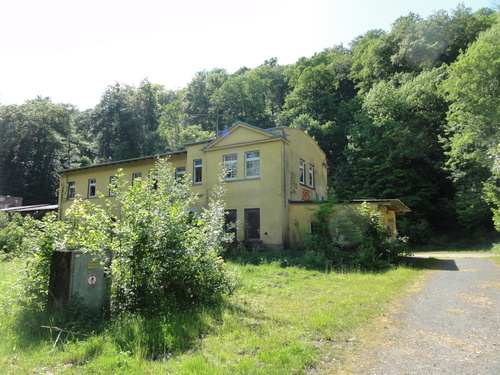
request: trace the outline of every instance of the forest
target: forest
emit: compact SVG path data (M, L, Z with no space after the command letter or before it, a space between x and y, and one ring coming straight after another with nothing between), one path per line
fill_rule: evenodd
M390 31L370 30L351 41L348 46L336 45L289 65L280 65L275 57L252 69L244 67L231 74L221 68L196 73L186 88L168 91L161 85L145 79L136 87L125 83L114 83L107 87L96 107L83 111L68 103L53 103L50 98L38 97L19 105L0 105L0 195L23 197L25 205L57 202L58 170L100 163L108 159L121 160L182 149L185 143L210 138L239 120L263 128L282 126L298 127L314 137L327 156L330 187L339 201L361 198L400 198L413 212L398 221L400 235L409 237L412 245L426 245L430 240L457 238L489 239L500 229L500 35L500 12L486 7L475 12L461 5L451 11L438 11L427 18L411 13L394 21Z

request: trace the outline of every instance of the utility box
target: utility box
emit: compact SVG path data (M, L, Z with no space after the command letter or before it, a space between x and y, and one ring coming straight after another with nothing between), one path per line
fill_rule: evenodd
M49 292L49 298L48 305L52 310L66 307L72 298L78 298L85 306L91 310L96 310L107 309L109 306L109 293L110 281L106 273L106 267L110 257L101 257L107 260L99 259L94 253L81 250L64 250L54 252L52 257L50 273Z

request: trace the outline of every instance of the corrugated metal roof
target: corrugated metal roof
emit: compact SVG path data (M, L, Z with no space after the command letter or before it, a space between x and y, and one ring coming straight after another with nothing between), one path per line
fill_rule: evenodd
M23 206L16 207L12 207L1 209L0 210L0 211L5 212L21 212L42 211L54 211L58 209L58 205L57 204L53 205L45 204L41 204L37 205Z

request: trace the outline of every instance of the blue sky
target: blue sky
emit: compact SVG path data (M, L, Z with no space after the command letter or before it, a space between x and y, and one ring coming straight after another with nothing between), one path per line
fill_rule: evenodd
M342 43L346 45L354 38L371 29L390 30L391 25L398 17L414 12L425 18L437 10L451 11L459 5L459 0L422 0L418 1L398 0L255 0L249 1L227 0L134 0L15 0L0 3L0 104L20 104L39 95L51 97L54 102L72 103L83 110L95 106L108 85L118 82L137 85L145 78L171 89L184 88L198 71L224 68L231 73L244 66L251 68L261 65L266 59L277 57L280 64L291 64L304 55L308 57L329 47ZM484 7L498 8L500 0L464 0L464 5L475 10Z

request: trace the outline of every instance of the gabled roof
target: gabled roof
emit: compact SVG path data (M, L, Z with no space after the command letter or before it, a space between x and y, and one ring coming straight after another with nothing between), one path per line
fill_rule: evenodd
M211 141L200 150L205 151L216 145L222 140L226 138L233 132L237 129L243 127L262 134L263 135L268 137L268 139L275 139L280 138L285 139L284 135L277 132L272 131L268 129L264 129L239 121L234 124L228 129L224 130L220 135Z

